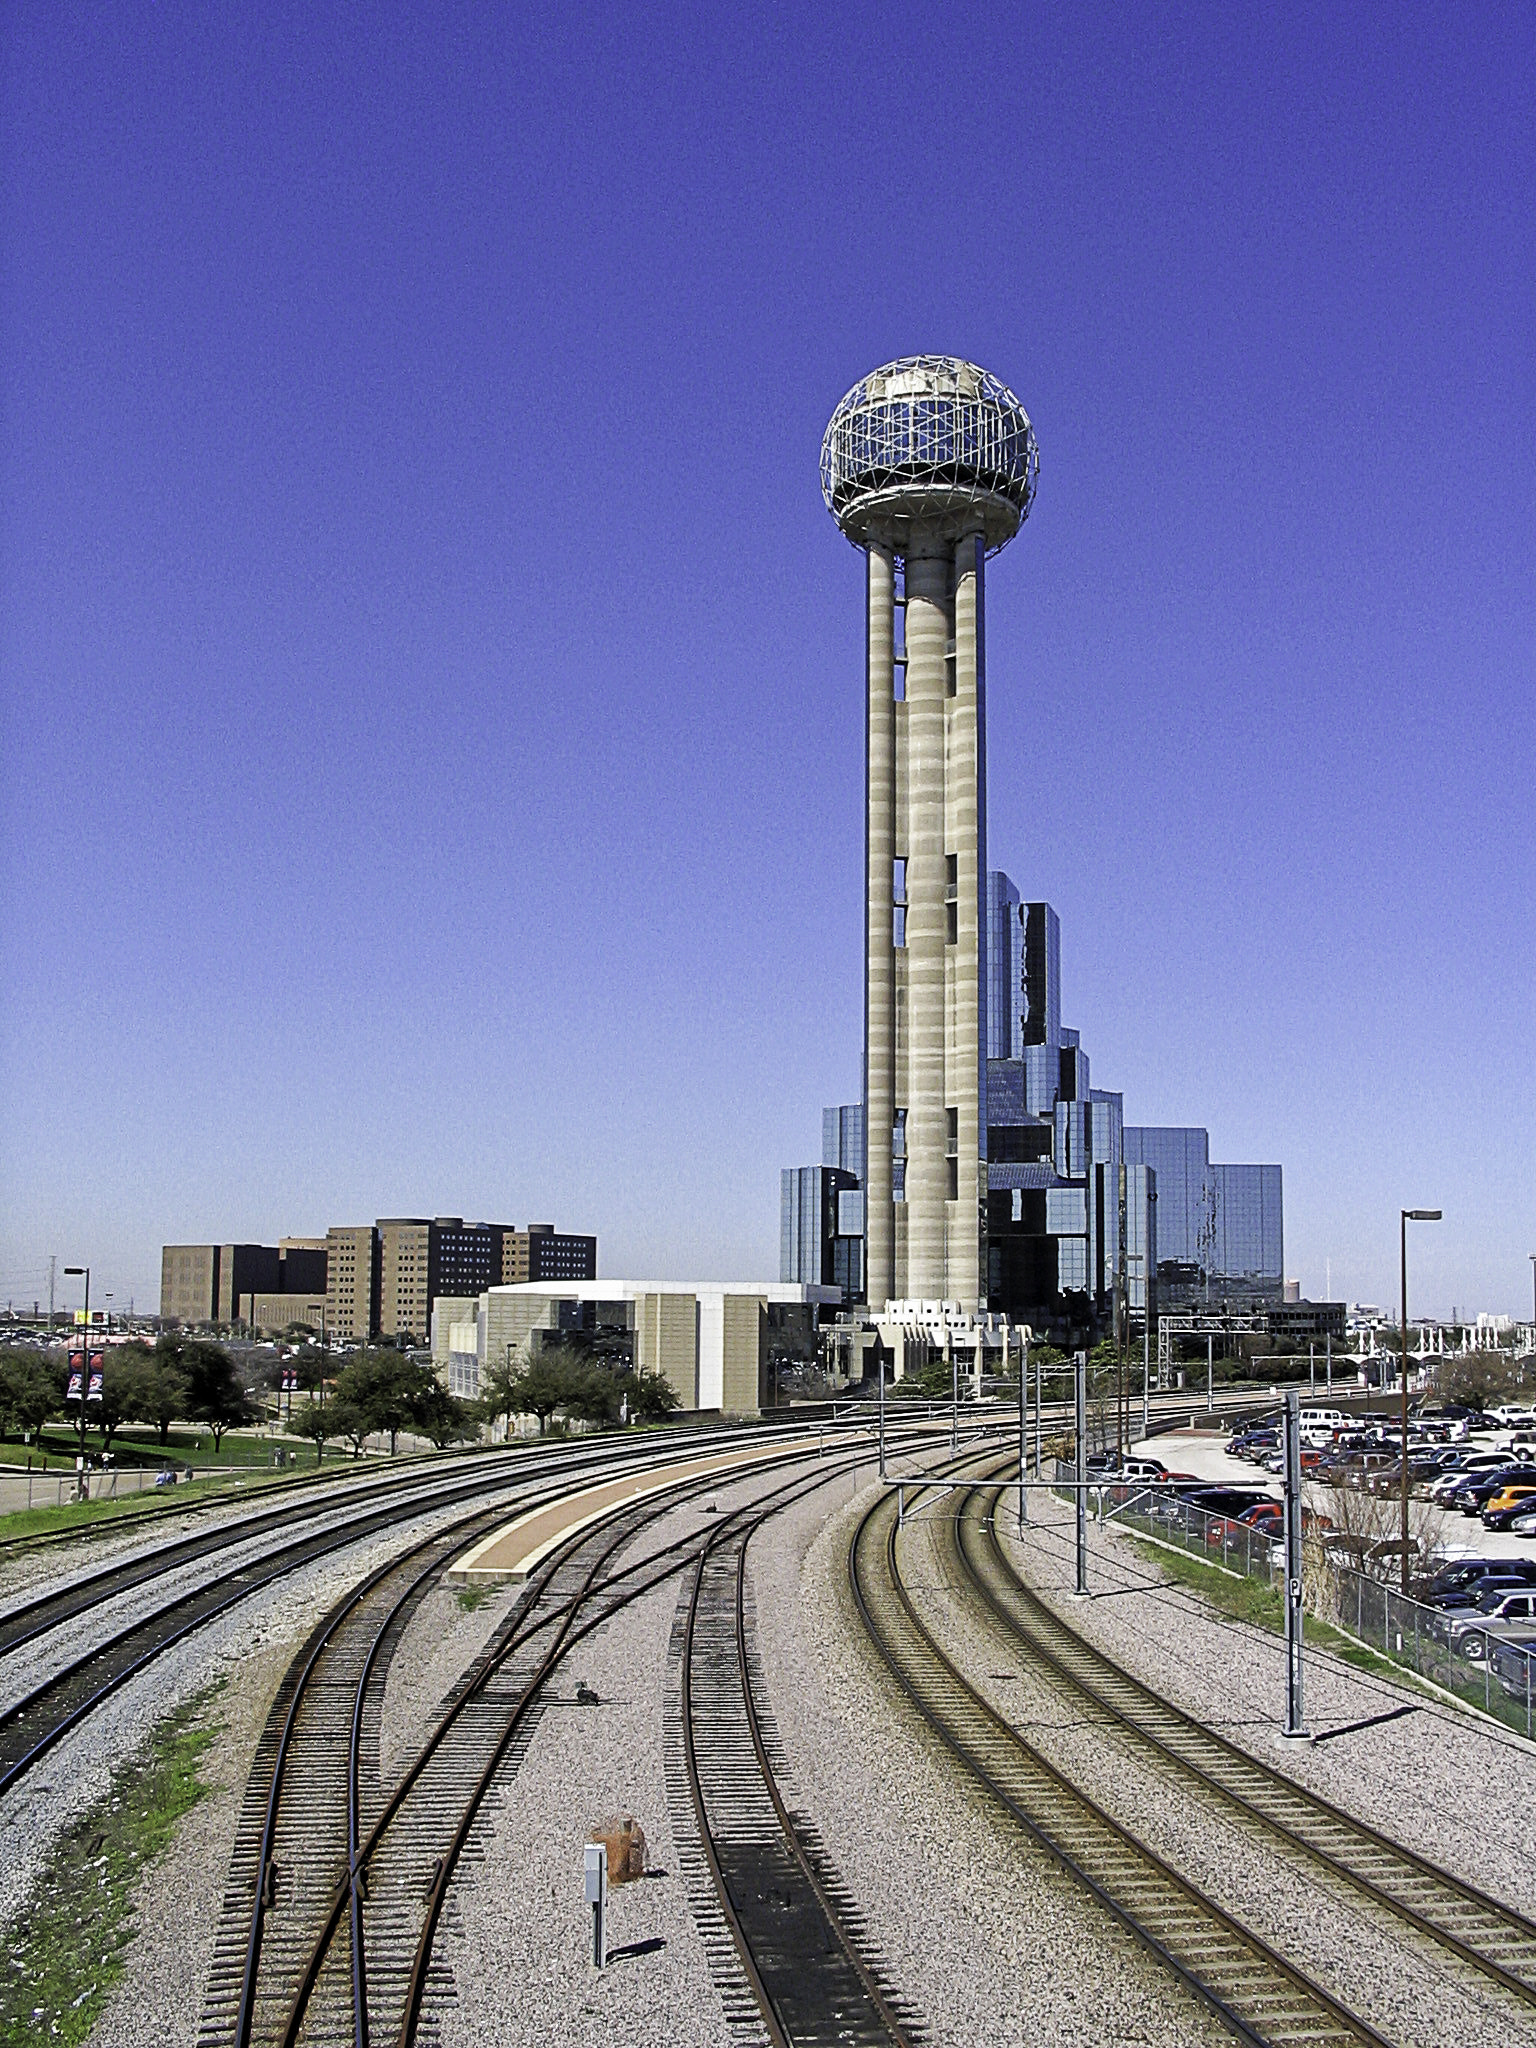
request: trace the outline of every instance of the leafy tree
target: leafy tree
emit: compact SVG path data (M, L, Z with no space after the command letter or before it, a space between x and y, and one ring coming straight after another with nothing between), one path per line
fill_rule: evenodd
M339 1396L325 1405L333 1439L350 1443L354 1460L360 1456L363 1443L373 1431L373 1425L369 1417L353 1404Z
M171 1356L142 1345L129 1345L112 1351L104 1369L104 1385L108 1372L117 1381L121 1402L128 1419L155 1425L161 1446L167 1443L171 1422L191 1414L190 1381Z
M482 1376L478 1410L486 1422L493 1425L504 1418L509 1422L513 1415L530 1411L523 1407L521 1394L522 1378L526 1362L516 1363L509 1358L504 1358L490 1366Z
M337 1380L337 1398L367 1418L368 1430L389 1435L391 1456L395 1455L399 1431L422 1427L428 1415L440 1415L434 1404L441 1387L430 1367L413 1363L396 1350L383 1346L367 1348L351 1359Z
M131 1372L125 1374L119 1370L112 1354L108 1353L103 1362L102 1381L103 1391L101 1400L86 1403L86 1427L100 1427L103 1440L103 1451L110 1450L114 1436L123 1423L139 1419Z
M613 1377L615 1414L620 1401L627 1401L628 1420L655 1421L664 1420L681 1406L680 1397L670 1383L660 1374L634 1370L626 1370Z
M448 1443L474 1438L477 1424L468 1405L458 1400L433 1375L431 1387L424 1391L415 1408L413 1426L441 1451Z
M542 1347L518 1376L516 1390L517 1412L536 1414L541 1435L545 1434L549 1418L559 1409L576 1413L583 1404L592 1401L591 1367L570 1346Z
M28 1438L62 1409L65 1384L64 1368L56 1361L24 1350L0 1349L0 1436L13 1433Z
M345 1432L338 1428L336 1420L336 1403L327 1405L311 1401L299 1415L291 1420L288 1426L291 1433L302 1438L316 1442L317 1465L322 1462L325 1443L343 1436Z
M1436 1387L1443 1399L1481 1411L1517 1395L1522 1389L1525 1374L1508 1356L1493 1352L1474 1352L1465 1356L1446 1361L1436 1372Z
M155 1356L181 1372L188 1382L189 1398L184 1417L210 1428L216 1452L220 1449L223 1435L229 1428L247 1425L258 1418L227 1351L215 1343L178 1336L162 1337L155 1346Z

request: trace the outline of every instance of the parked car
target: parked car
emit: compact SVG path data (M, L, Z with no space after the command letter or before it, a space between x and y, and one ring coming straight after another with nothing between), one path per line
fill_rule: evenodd
M1490 1631L1488 1643L1488 1664L1491 1672L1505 1693L1513 1699L1524 1701L1536 1699L1536 1630L1523 1626L1517 1630Z
M1484 1504L1481 1515L1484 1526L1490 1529L1504 1529L1524 1510L1536 1506L1536 1483L1522 1482L1508 1486L1494 1495Z
M1486 1653L1489 1628L1529 1623L1536 1626L1536 1588L1525 1587L1519 1590L1494 1591L1487 1593L1474 1609L1447 1619L1447 1638L1452 1651L1472 1661L1481 1661Z
M1429 1589L1432 1595L1461 1591L1491 1577L1496 1577L1536 1585L1536 1560L1513 1558L1465 1557L1440 1567L1432 1576Z
M1497 1594L1532 1590L1531 1582L1522 1578L1491 1575L1469 1586L1440 1594L1423 1596L1423 1604L1446 1616L1468 1613L1476 1609L1484 1599Z
M1452 1497L1464 1515L1479 1515L1489 1500L1509 1485L1536 1480L1536 1465L1520 1465L1506 1468L1499 1472L1478 1479Z
M1478 1588L1478 1597L1469 1609L1448 1611L1448 1638L1454 1648L1468 1631L1496 1624L1529 1621L1536 1625L1536 1586L1524 1580L1507 1580L1491 1577Z

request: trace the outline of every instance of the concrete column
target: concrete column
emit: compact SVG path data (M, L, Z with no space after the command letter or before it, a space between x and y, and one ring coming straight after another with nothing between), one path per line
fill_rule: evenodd
M866 1295L870 1308L878 1312L892 1295L894 1278L891 1145L894 1115L894 1070L893 862L895 849L895 721L893 643L893 557L888 549L868 547L867 682L866 941L865 1095L866 1123L865 1227Z
M907 1218L907 1290L915 1298L937 1298L946 1295L946 1222L948 1183L945 1077L946 881L945 794L946 651L949 634L949 558L947 554L906 560L908 819L907 912L909 1076L906 1184Z
M985 1169L980 1158L984 1043L982 1035L982 914L984 825L981 615L982 552L973 536L956 548L954 585L955 695L948 702L948 743L946 753L946 842L957 863L957 943L949 949L948 1034L945 1089L947 1106L957 1110L959 1161L956 1197L949 1214L947 1294L972 1314L985 1306Z

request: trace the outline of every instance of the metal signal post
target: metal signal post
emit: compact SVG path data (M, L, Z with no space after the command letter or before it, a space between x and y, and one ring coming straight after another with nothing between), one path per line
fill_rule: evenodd
M1075 1516L1076 1524L1076 1594L1087 1596L1086 1513L1086 1379L1087 1355L1085 1350L1074 1353L1076 1460Z
M1287 1661L1285 1736L1295 1738L1306 1738L1303 1707L1302 1508L1300 1478L1299 1388L1292 1387L1286 1391L1284 1418L1283 1533L1284 1565L1284 1614Z

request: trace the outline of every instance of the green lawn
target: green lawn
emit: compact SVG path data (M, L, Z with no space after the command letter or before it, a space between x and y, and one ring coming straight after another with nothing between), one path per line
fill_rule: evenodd
M1230 1573L1178 1549L1132 1537L1137 1551L1171 1580L1197 1593L1224 1615L1279 1634L1284 1632L1284 1609L1280 1590L1262 1581ZM1422 1695L1429 1689L1419 1685L1413 1672L1315 1616L1303 1614L1304 1642L1330 1651L1352 1665Z
M135 1893L143 1868L168 1847L184 1814L204 1795L198 1766L216 1731L209 1721L207 1695L166 1718L144 1752L116 1774L106 1800L74 1822L56 1844L38 1883L7 1932L7 1967L0 1979L0 2048L17 2048L47 2040L77 2045L88 2037L131 1955Z

